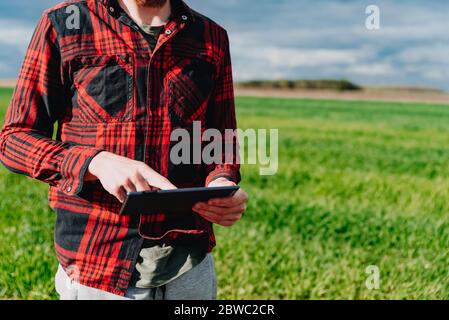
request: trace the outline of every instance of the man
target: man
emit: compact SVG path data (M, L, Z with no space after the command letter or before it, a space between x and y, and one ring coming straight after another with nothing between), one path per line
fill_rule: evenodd
M247 195L242 189L232 197L197 204L187 214L174 216L161 213L131 216L118 214L127 192L155 188L166 189L201 186L229 186L239 183L240 175L237 160L237 139L235 135L219 142L232 148L232 162L227 153L219 155L223 161L211 164L174 164L169 155L174 142L169 136L177 127L191 131L195 120L204 128L218 129L224 135L225 129L236 129L231 65L227 32L209 19L193 11L182 0L78 0L60 4L44 13L32 37L0 138L0 160L9 170L49 183L49 204L56 211L55 246L60 265L55 278L56 289L62 299L214 299L216 295L215 271L211 252L215 245L212 223L230 227L240 219L245 209ZM52 140L54 122L58 123L56 137Z

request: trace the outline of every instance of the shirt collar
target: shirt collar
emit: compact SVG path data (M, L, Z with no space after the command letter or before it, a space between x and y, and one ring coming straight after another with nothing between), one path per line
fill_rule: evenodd
M171 14L171 18L182 23L190 22L194 22L195 18L192 9L182 0L168 0L171 1L172 12ZM118 18L120 10L119 5L117 0L101 0L101 3L106 7L109 14L115 18Z

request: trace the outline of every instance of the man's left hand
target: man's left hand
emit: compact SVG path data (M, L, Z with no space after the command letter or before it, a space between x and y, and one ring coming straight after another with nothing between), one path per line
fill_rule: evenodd
M242 218L243 213L246 211L246 204L248 199L248 195L241 187L232 197L210 199L207 203L203 202L198 203L191 209L207 220L211 222L222 226L229 227L233 225ZM209 183L208 187L235 186L235 183L225 178L219 178Z

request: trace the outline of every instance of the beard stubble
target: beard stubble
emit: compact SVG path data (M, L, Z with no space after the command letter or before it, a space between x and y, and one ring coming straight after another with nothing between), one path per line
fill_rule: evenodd
M139 6L146 7L152 7L159 8L163 7L168 0L136 0L136 2Z

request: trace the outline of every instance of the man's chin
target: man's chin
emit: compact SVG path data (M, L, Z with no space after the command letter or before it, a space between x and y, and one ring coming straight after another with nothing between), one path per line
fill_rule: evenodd
M160 8L164 6L168 0L136 0L136 3L140 6L145 7L149 7Z

